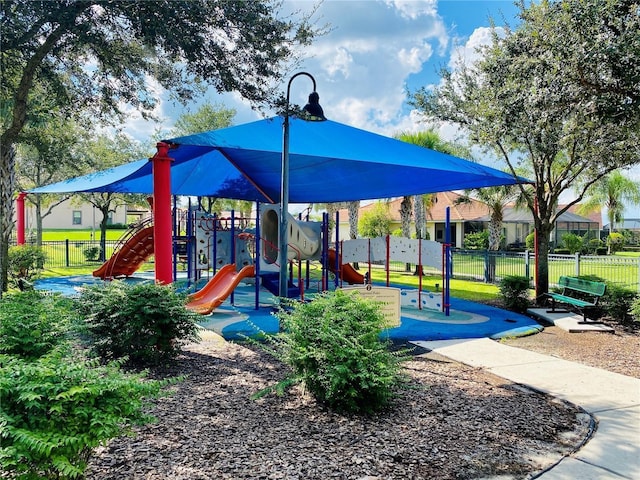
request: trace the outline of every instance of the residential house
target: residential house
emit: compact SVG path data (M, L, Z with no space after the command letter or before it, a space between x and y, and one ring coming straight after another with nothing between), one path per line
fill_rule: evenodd
M473 199L465 200L463 195L455 192L442 192L435 194L436 201L426 214L426 221L428 238L444 243L446 214L447 206L449 210L451 242L453 247L462 248L465 235L486 230L490 217L490 211L486 204ZM560 217L550 240L555 244L561 244L563 234L568 233L574 233L581 236L587 234L594 238L600 238L601 218L600 210L583 217L574 212L578 206L574 205ZM511 207L506 207L503 213L503 233L505 246L519 247L524 246L525 238L534 230L532 214L527 210L517 210ZM388 202L392 222L391 232L400 228L400 207L402 197ZM348 210L343 209L339 211L339 240L345 240L349 238L349 225ZM360 208L359 216L373 208L373 204L369 204ZM412 235L416 228L412 220Z
M43 218L43 229L90 229L99 230L102 215L94 206L89 203L77 203L77 200L67 200L52 209L51 213ZM149 209L142 209L136 206L120 206L115 209L115 212L110 212L108 220L108 224L129 224L134 223L150 214ZM25 204L25 225L27 230L32 230L36 228L35 221L36 223L35 207L27 201Z
M484 230L484 224L475 220L480 217L488 214L488 207L483 203L472 199L462 202L463 195L453 192L440 192L435 195L436 201L426 214L427 238L444 243L445 237L445 230L446 208L450 206L450 237L452 246L461 248L466 234ZM398 198L388 202L391 219L391 232L401 228L400 209L402 198ZM340 224L339 229L339 240L345 240L349 238L348 209L341 209L339 213ZM358 210L360 215L373 208L373 203L362 207ZM412 236L416 230L413 220L411 224Z

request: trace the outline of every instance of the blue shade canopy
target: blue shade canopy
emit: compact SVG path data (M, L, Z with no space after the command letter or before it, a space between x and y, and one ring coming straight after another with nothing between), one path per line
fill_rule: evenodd
M289 165L289 203L325 203L394 197L527 182L493 168L332 121L310 122L291 116L290 122ZM174 159L171 170L172 193L178 195L208 196L275 203L280 199L283 123L283 117L274 117L241 125L168 140L173 146L168 155ZM32 190L32 193L98 192L153 193L151 163L144 159L122 166Z

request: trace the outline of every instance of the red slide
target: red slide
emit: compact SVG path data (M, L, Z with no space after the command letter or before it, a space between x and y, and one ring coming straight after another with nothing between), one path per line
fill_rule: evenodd
M207 315L211 313L216 308L221 305L224 301L238 285L243 278L255 276L255 270L254 265L247 265L237 272L235 264L229 264L222 267L206 285L197 292L189 296L186 308L200 314Z
M125 242L119 250L112 255L101 267L93 272L93 276L98 277L102 279L115 277L128 276L132 275L154 252L154 246L153 225L142 229Z
M340 258L340 270L338 273L339 278L341 278L345 281L350 284L364 284L364 276L357 271L349 264L342 264L341 257ZM335 274L336 266L335 268L336 260L336 252L332 249L328 249L328 266L329 270Z

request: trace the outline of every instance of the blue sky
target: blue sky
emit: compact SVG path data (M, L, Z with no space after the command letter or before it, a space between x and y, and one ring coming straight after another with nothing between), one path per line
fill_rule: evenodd
M468 60L473 57L475 47L488 40L489 16L501 27L505 20L513 27L517 24L517 8L511 0L476 1L470 0L324 0L313 17L320 24L330 24L331 31L302 52L303 59L302 65L290 73L303 70L315 76L321 103L328 118L336 121L390 136L402 131L413 131L426 128L406 103L406 92L439 82L437 71L443 66L449 65L453 55L459 54ZM259 115L234 94L219 95L211 91L206 97L208 101L218 102L237 110L236 125L258 119ZM169 130L177 117L185 111L197 109L198 103L185 108L163 100L155 113L163 119L161 127ZM304 104L312 86L310 80L300 76L291 86L291 103ZM133 114L124 131L141 140L156 128ZM311 0L285 0L283 9L309 11L318 3ZM452 127L443 127L440 132L444 138L453 138L457 134Z

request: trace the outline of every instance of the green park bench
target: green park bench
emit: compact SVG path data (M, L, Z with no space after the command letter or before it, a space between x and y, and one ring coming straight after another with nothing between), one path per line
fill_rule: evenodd
M551 298L551 310L546 311L549 313L566 312L569 310L556 310L556 302L574 306L583 314L583 321L578 323L588 323L587 311L597 306L599 298L603 296L606 288L606 284L602 282L592 281L574 277L564 276L560 276L558 283L562 288L562 293L558 293L550 292L545 294Z

